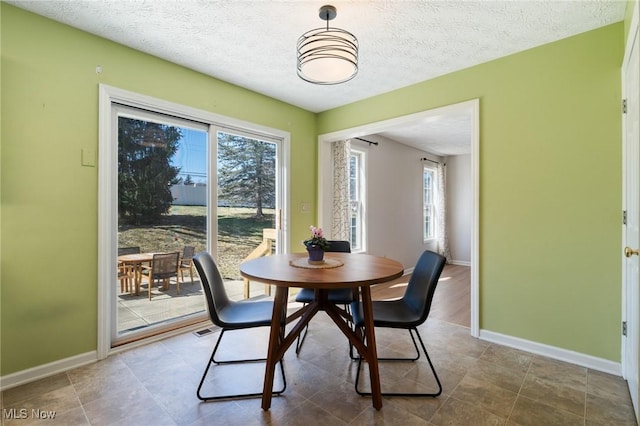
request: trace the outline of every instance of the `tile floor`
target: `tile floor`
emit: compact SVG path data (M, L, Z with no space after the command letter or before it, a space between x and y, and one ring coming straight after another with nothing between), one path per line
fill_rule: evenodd
M2 392L3 424L10 425L303 425L536 425L637 425L626 386L621 378L471 338L467 328L429 318L420 330L443 384L443 394L436 399L422 398L384 397L381 411L373 409L369 398L358 396L352 388L357 364L349 359L346 340L325 314L321 313L314 318L301 353L297 358L292 347L285 356L287 389L282 396L274 397L270 411L260 409L260 398L202 403L196 398L195 391L218 332L200 337L187 333L113 355L103 361ZM215 367L203 391L261 391L263 363ZM434 389L435 384L425 359L413 363L381 363L382 389ZM226 332L219 356L265 352L268 329ZM377 335L380 356L403 353L412 347L407 334L379 328ZM46 415L55 412L54 419L37 419L36 414Z

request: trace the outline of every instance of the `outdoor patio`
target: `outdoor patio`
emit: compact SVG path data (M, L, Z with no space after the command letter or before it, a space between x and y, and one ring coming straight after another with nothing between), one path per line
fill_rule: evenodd
M177 294L177 289L173 278L167 292L156 286L152 288L152 300L148 299L146 283L141 287L139 296L119 292L117 296L118 304L118 328L119 332L131 331L168 320L177 318L194 313L206 310L203 292L199 279L196 274L193 284L187 276L185 282L180 284L180 294ZM229 297L233 300L240 300L244 298L244 284L242 280L226 281L225 283ZM250 298L264 297L265 291L265 285L261 283L250 283Z

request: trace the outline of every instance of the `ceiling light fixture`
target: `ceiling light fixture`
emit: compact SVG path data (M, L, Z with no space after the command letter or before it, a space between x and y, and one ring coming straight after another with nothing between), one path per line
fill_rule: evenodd
M353 79L358 71L358 40L354 35L347 31L337 28L329 28L329 21L337 16L336 7L329 5L320 7L319 17L326 21L326 28L317 28L304 33L297 42L297 73L300 78L313 84L328 85L342 83Z

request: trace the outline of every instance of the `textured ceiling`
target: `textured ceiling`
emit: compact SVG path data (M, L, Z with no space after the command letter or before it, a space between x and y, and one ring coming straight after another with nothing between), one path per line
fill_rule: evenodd
M314 112L319 112L370 97L622 20L626 4L625 0L573 1L562 0L504 1L477 0L473 1L347 0L334 1L198 0L109 0L25 1L5 0L5 2L153 55ZM352 81L332 86L318 86L303 81L296 76L296 44L298 37L308 30L324 25L318 16L319 7L327 3L335 5L339 13L330 25L352 32L359 39L359 73Z
M384 131L376 134L395 141L441 156L470 154L470 150L472 118L470 109L463 108L445 113L435 113L408 123L390 127Z

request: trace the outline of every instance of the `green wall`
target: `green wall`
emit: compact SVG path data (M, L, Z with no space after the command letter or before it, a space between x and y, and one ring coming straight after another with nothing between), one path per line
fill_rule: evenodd
M94 350L97 343L97 230L98 168L81 166L81 149L98 150L98 87L101 83L290 132L291 138L291 205L315 200L315 174L309 174L309 167L316 163L315 114L203 75L5 4L0 2L1 19L2 121L1 195L2 199L0 320L2 341L0 374L4 375ZM301 215L293 208L291 222L291 241L302 241L308 232L309 214ZM99 64L103 71L99 75L94 71Z
M476 98L480 98L480 266L480 328L620 362L621 280L621 92L620 68L623 54L623 24L619 23L596 30L322 113L318 117L318 132L322 134Z

